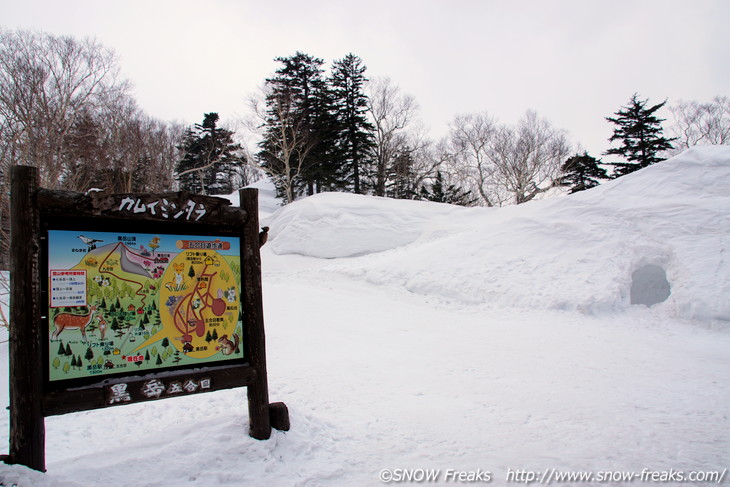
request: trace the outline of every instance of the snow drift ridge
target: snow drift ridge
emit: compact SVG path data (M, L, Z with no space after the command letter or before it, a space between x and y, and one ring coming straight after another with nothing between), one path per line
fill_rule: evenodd
M336 193L319 194L283 207L271 216L271 250L278 254L298 254L320 258L357 257L333 261L325 270L345 274L377 284L403 287L411 292L465 303L595 312L616 310L630 306L631 274L643 265L653 265L665 270L672 294L660 307L687 319L730 321L730 267L726 255L730 233L730 146L696 147L666 161L574 195L497 209L452 207L448 205Z

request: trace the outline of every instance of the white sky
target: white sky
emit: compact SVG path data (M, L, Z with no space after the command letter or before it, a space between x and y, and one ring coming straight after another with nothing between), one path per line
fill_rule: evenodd
M628 102L634 91L654 104L669 98L669 105L681 99L705 102L717 95L730 96L730 0L442 0L396 0L351 2L344 0L257 0L114 0L0 0L0 25L82 37L90 35L119 54L123 74L133 82L135 98L150 116L190 124L202 121L204 112L218 112L223 120L232 120L247 113L245 99L279 66L272 58L292 55L298 50L330 62L352 52L363 59L369 77L388 76L419 102L421 118L435 139L445 134L455 114L486 111L503 123L515 123L528 108L568 131L572 140L598 158L607 148L613 126L604 120Z

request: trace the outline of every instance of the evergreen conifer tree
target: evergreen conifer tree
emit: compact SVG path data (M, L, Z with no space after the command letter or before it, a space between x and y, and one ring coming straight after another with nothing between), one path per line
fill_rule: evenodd
M361 186L360 181L364 162L374 145L373 133L375 128L369 121L366 113L368 98L364 91L364 85L367 80L364 75L366 68L359 57L349 53L343 59L334 61L330 81L334 98L334 107L337 126L337 146L343 163L339 168L339 179L349 185L355 193L361 193Z
M278 194L287 202L291 202L303 191L314 192L316 184L329 183L328 157L332 147L332 135L329 131L332 120L332 98L323 75L323 60L298 52L293 56L275 58L282 66L277 69L274 77L267 79L266 114L264 124L265 130L264 137L259 146L260 150L257 155L261 165L273 178Z
M336 118L334 94L326 79L314 98L312 124L315 143L309 155L311 163L305 166L302 176L306 184L306 192L310 195L324 191L335 190L343 186L340 178L342 161L342 153L337 144L340 128Z
M469 191L459 188L452 184L445 187L444 179L441 171L436 171L438 172L429 190L425 185L421 187L420 194L421 199L431 201L451 204L463 206L473 206L476 202L476 198L473 197Z
M662 136L663 130L660 123L665 120L655 117L655 112L664 106L665 102L650 107L646 107L648 99L643 101L638 98L638 94L633 94L629 104L615 113L616 117L606 117L606 120L615 124L614 134L610 137L609 142L619 141L621 145L606 151L604 155L618 155L623 157L627 162L608 163L616 168L612 178L619 177L663 160L658 156L661 152L672 148L671 141L675 139L668 139Z
M239 167L245 162L245 158L241 153L241 146L233 141L234 132L217 127L219 115L215 113L206 113L202 124L196 124L187 130L182 143L178 148L184 152L182 159L177 164L175 170L176 176L180 189L199 194L229 194L234 191Z
M601 180L609 179L606 170L600 167L601 162L595 158L589 155L586 150L582 155L577 154L567 159L561 168L563 175L558 181L558 185L563 186L570 186L569 193L573 193L594 187L599 185Z

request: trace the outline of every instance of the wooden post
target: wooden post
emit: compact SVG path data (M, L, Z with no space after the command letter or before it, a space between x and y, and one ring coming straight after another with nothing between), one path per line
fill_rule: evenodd
M40 308L41 291L39 269L40 261L40 221L36 199L39 183L38 171L34 167L16 166L11 168L11 235L10 258L11 285L10 292L9 394L10 404L10 439L8 463L21 464L36 470L45 471L45 439L44 418L42 412L42 376L41 315Z
M271 423L270 419L267 375L261 275L261 261L259 247L258 190L254 188L244 188L239 191L240 207L245 210L247 218L242 230L242 274L244 321L246 329L244 347L251 366L256 369L256 377L247 389L249 412L250 436L260 440L268 439L271 435Z

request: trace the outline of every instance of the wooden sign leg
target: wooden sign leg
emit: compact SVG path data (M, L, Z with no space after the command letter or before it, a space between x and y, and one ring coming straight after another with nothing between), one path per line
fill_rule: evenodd
M10 439L8 463L21 464L36 470L45 471L45 431L42 410L42 374L41 319L40 306L41 292L39 271L40 239L39 211L37 206L38 172L35 167L17 166L11 169L11 237L10 260L11 283L10 296L10 320L9 367L10 389Z
M271 432L271 424L269 412L269 404L263 312L261 275L261 261L259 247L258 190L254 188L246 188L239 191L240 207L245 210L247 217L242 233L242 274L244 322L246 329L245 351L251 365L256 371L256 378L247 388L250 426L249 436L261 440L270 438Z

